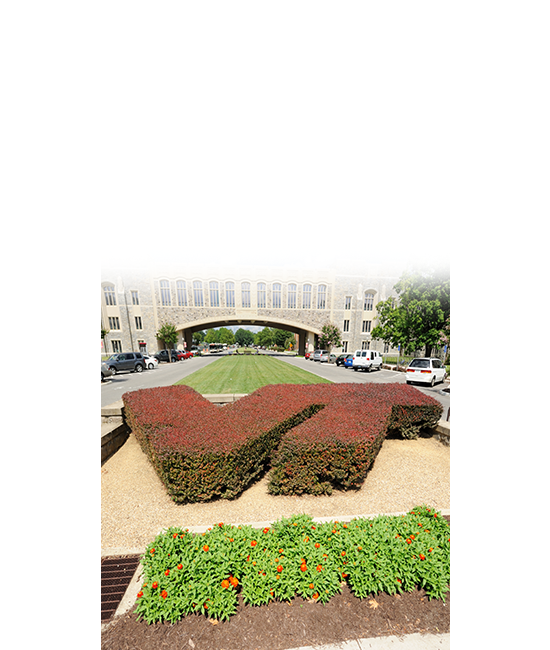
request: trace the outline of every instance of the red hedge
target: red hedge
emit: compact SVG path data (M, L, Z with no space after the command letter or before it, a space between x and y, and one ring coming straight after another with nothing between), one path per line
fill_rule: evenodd
M359 486L377 454L388 429L400 429L407 437L413 437L420 426L434 426L443 411L439 403L412 387L398 384L332 384L298 385L279 384L266 386L227 407L214 406L190 387L176 386L135 391L123 395L127 421L143 449L148 455L173 500L177 502L202 501L217 497L232 498L238 495L262 472L271 456L273 469L269 489L275 494L330 493L333 486L346 488Z

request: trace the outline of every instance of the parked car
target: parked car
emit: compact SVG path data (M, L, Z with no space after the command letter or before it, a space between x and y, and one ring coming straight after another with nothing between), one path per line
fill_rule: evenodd
M108 367L106 363L102 361L101 366L101 381L103 382L105 379L113 374L113 371Z
M374 368L380 370L382 365L382 357L379 352L371 350L357 350L354 355L353 360L353 371L362 370L369 372Z
M406 384L414 382L429 383L432 387L438 382L443 382L446 377L446 370L439 358L416 358L411 361L406 370Z
M189 358L193 357L193 352L184 350L183 353L183 357L181 357L185 360L189 359Z
M342 366L345 364L345 360L349 357L353 358L353 354L341 354L337 357L336 361L336 365L338 366Z
M320 361L321 354L328 352L325 350L318 349L314 351L313 357L313 361Z
M147 369L153 369L157 367L158 367L159 362L158 361L154 356L150 356L144 355L144 359L146 366Z
M153 355L159 362L169 362L169 358L173 362L179 361L179 357L176 350L161 350ZM170 351L170 357L168 356Z
M307 351L309 352L305 352L305 356L304 354L306 360L310 359L311 361L313 358L313 352Z
M319 358L319 362L328 362L329 358L329 354L328 351L324 350L322 350L320 355Z
M121 353L113 354L106 362L107 366L112 370L113 374L122 371L142 372L145 367L145 363L142 354L138 352L130 352L128 353Z
M349 354L345 360L344 364L345 368L352 368L353 366L353 360L354 356L353 354Z

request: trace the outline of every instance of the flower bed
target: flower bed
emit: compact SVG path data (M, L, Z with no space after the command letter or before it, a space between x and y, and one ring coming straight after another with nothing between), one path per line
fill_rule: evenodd
M279 384L266 386L233 404L222 409L213 405L188 386L176 386L135 391L123 395L127 421L175 502L203 501L217 497L232 498L241 493L265 468L271 456L273 469L269 490L277 494L330 493L333 486L345 488L358 487L376 456L388 429L398 429L411 438L421 426L434 426L443 409L437 401L408 386L393 384L332 384L298 385Z
M144 570L144 581L138 596L137 613L149 623L165 620L173 623L190 613L202 613L214 618L227 619L235 612L239 593L246 604L259 605L275 599L290 600L297 595L318 602L326 602L339 591L345 581L357 597L362 598L382 591L392 594L423 587L430 598L445 598L450 579L450 526L437 511L422 505L401 516L380 516L374 519L355 519L348 523L314 523L309 515L300 515L281 520L264 529L218 524L201 535L173 527L160 534L147 548L141 560Z

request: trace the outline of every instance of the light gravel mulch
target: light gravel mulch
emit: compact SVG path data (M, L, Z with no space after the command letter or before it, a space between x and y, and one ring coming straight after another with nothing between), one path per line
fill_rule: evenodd
M420 438L416 440L386 439L360 490L335 491L329 496L275 496L267 493L267 476L257 482L236 499L181 505L173 503L134 436L130 434L126 444L101 467L101 490L102 516L101 537L103 554L111 554L116 549L141 549L151 542L160 531L170 526L211 526L219 522L239 524L274 520L294 514L307 513L314 517L338 517L407 511L414 506L424 503L439 510L450 509L450 449L433 438Z

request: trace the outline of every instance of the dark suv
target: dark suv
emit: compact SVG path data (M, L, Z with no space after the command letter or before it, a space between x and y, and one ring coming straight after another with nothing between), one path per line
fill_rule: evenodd
M113 355L106 361L106 365L112 370L113 374L122 371L129 371L142 372L146 365L141 353L128 352L130 353L118 353Z
M168 354L168 350L163 349L153 355L160 362L168 362L169 360ZM180 360L180 356L178 355L178 351L172 349L170 350L172 362L176 362ZM183 357L183 352L182 355Z

